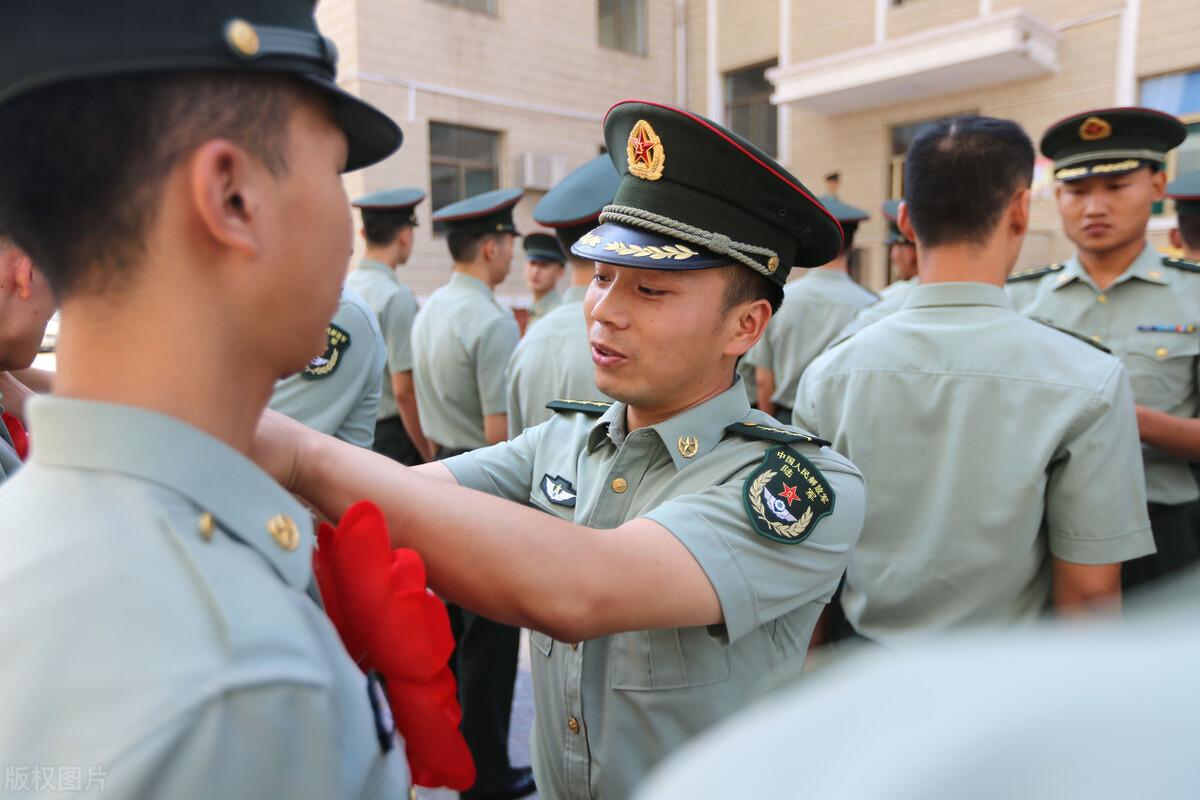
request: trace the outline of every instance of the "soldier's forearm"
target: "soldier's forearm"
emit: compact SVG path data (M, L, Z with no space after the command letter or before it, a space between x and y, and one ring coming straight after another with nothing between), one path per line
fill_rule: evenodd
M1137 405L1137 420L1141 441L1179 458L1200 461L1200 419L1178 417L1145 406Z

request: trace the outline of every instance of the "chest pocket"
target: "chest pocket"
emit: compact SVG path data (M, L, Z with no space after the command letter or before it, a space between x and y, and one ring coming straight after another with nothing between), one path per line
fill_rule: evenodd
M1185 334L1138 332L1130 339L1125 364L1128 370L1137 402L1162 409L1169 409L1186 402L1195 390L1196 372L1196 359L1200 352L1200 335L1195 333Z
M613 689L630 690L663 690L702 686L727 680L730 676L728 649L720 645L709 635L704 627L678 629L630 632L613 635L610 656L610 684Z

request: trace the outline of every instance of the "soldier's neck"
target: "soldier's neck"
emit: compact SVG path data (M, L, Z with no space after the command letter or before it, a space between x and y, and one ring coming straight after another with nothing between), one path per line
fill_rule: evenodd
M1079 262L1100 290L1106 289L1129 268L1146 247L1145 238L1140 238L1126 244L1103 251L1078 250Z
M731 385L728 374L721 374L709 385L688 397L674 398L670 401L651 407L628 405L626 409L626 431L630 432L661 423L706 402L728 390Z
M847 255L843 255L828 263L818 268L822 270L844 274L849 274L849 260Z
M397 255L391 248L383 247L367 247L364 258L385 264L394 270L399 263L399 259Z
M228 318L216 309L180 302L126 303L116 309L103 298L72 299L62 305L57 351L56 394L73 398L138 407L170 416L205 432L244 453L248 453L258 421L279 375L272 375L255 363L253 343L242 341Z
M489 287L494 289L494 283L492 282L491 271L487 264L482 262L463 263L459 262L454 262L453 271L468 275L477 279Z
M921 285L937 283L958 282L984 283L1003 287L1013 259L1002 250L992 247L983 247L973 244L961 243L922 250L919 259L919 281Z

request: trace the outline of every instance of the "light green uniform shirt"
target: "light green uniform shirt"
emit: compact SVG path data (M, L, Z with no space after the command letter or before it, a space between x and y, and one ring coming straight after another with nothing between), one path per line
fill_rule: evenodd
M856 283L845 273L823 269L813 269L805 276L786 285L784 300L778 312L770 321L761 339L748 353L744 360L756 367L772 370L776 387L771 401L788 407L793 400L801 374L859 311L877 300L876 295Z
M1119 360L1074 337L1018 315L1001 287L976 283L938 283L912 288L902 310L834 347L814 362L801 380L793 420L824 437L862 469L872 493L862 536L850 562L842 597L847 618L859 633L884 643L959 625L1033 620L1049 605L1051 556L1081 564L1116 563L1154 552L1146 507L1135 414L1129 380Z
M563 295L556 290L552 290L539 300L535 301L529 311L527 327L527 331L535 323L545 318L549 313L557 308L564 303Z
M839 333L831 343L831 346L853 335L867 326L896 312L902 308L910 290L918 285L915 278L907 281L897 281L890 285L881 292L879 300L859 311L856 315Z
M372 309L350 289L343 288L338 310L327 331L327 349L301 372L279 381L268 406L314 429L364 448L372 447L381 392L381 375L385 369L387 350Z
M105 798L403 798L409 779L401 742L393 734L377 735L367 680L344 650L330 621L305 592L312 579L313 523L302 506L245 457L217 440L174 419L131 407L46 397L31 401L33 453L22 472L0 488L0 604L10 612L0 616L0 750L7 764L95 768Z
M381 395L378 407L378 419L388 419L399 415L390 375L413 371L412 329L419 307L411 289L399 281L394 270L383 262L363 258L347 278L347 286L359 294L375 314L386 345L388 363L382 373Z
M713 800L729 798L836 798L842 800L1059 800L1064 798L1190 800L1200 785L1200 759L1196 759L1196 675L1200 673L1200 638L1195 634L1200 592L1195 576L1181 580L1187 595L1162 601L1153 611L1079 625L1075 620L1011 630L965 633L894 652L873 648L768 697L730 723L695 741L641 787L635 800ZM807 729L823 732L800 745L796 736Z
M1075 256L1061 270L1037 279L1009 283L1007 288L1017 310L1030 317L1046 321L1102 343L1121 359L1130 375L1135 402L1182 418L1195 418L1200 407L1200 388L1197 377L1200 365L1200 274L1164 265L1162 256L1148 245L1123 274L1102 293ZM1199 498L1200 492L1187 461L1150 446L1142 446L1149 502L1176 505ZM1170 332L1151 328L1171 328Z
M540 424L554 415L545 405L555 399L594 400L607 400L595 386L595 374L583 311L583 301L588 287L578 286L567 289L562 304L546 315L536 329L531 328L517 346L508 364L508 402L507 406L509 437L514 438L526 428Z
M460 484L525 504L590 528L611 529L639 516L654 520L678 538L706 573L721 603L724 625L622 633L569 646L535 631L531 635L536 715L533 737L533 762L539 793L547 800L626 797L654 765L683 742L745 705L755 686L774 670L800 666L816 619L836 588L862 522L865 491L860 473L831 449L800 442L789 446L810 460L834 491L833 511L810 528L810 536L797 544L777 543L754 531L744 496L747 479L779 443L727 432L726 426L744 421L776 426L774 419L749 408L743 387L736 383L724 393L658 425L626 433L624 404L614 404L600 416L566 412L508 442L445 461ZM683 456L685 442L696 444L691 458Z
M499 304L489 286L476 278L456 270L446 285L435 291L418 314L413 328L414 378L419 412L425 434L441 447L466 450L486 446L483 417L506 412L507 396L505 381L506 368L519 339L519 328L510 310Z

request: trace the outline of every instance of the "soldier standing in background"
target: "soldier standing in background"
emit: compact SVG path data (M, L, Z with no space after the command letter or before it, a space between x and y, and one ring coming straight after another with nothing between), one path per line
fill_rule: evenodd
M1064 232L1077 248L1069 261L1011 276L1007 287L1018 311L1102 343L1123 361L1130 377L1136 402L1151 521L1157 552L1125 564L1123 579L1127 589L1177 571L1200 558L1200 544L1195 537L1200 491L1188 462L1200 459L1200 386L1196 383L1200 362L1200 267L1183 260L1164 258L1145 239L1153 205L1165 197L1166 176L1163 169L1168 152L1185 140L1187 128L1175 117L1147 108L1098 109L1073 115L1051 126L1041 139L1041 153L1054 160L1055 194Z
M536 232L525 235L523 243L526 259L524 273L525 281L531 292L533 300L530 310L527 328L543 318L563 302L562 297L557 288L558 283L563 275L566 262L566 258L557 239L551 234Z
M375 314L387 348L387 368L381 371L381 389L373 446L376 451L407 465L415 465L433 459L433 449L423 431L414 387L413 372L412 328L418 309L413 291L397 278L396 269L408 262L413 248L414 229L417 223L414 207L424 199L424 192L415 188L399 188L375 193L358 199L352 204L360 210L363 224L360 232L368 245L365 256L347 278L347 285L364 299Z
M493 289L509 275L517 231L512 218L513 208L524 194L518 189L498 189L445 206L433 214L433 221L446 223L447 243L454 265L449 283L435 291L418 313L413 328L414 375L419 409L426 433L435 447L439 460L504 441L507 435L505 369L520 337L514 314L495 299ZM532 769L510 765L508 743L520 629L497 623L459 605L447 603L458 647L452 660L459 683L459 696L463 711L462 730L477 764L477 783L463 798L519 798L534 791Z
M902 308L907 294L918 282L918 264L916 247L910 237L912 232L905 234L898 225L899 210L902 200L893 198L884 204L883 213L888 223L889 260L893 271L894 281L881 292L879 300L863 309L845 326L831 344L838 342Z
M1171 244L1183 252L1183 258L1195 262L1200 268L1200 171L1193 171L1182 175L1167 186L1167 196L1174 200L1177 219L1176 226L1169 232Z

